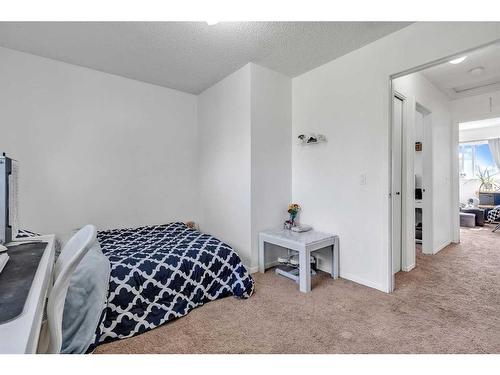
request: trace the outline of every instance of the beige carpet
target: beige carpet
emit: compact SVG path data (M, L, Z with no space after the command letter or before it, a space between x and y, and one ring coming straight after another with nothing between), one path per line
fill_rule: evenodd
M462 229L462 241L460 245L452 245L433 256L418 255L416 267L411 273L397 273L397 290L391 295L345 280L334 280L323 274L313 279L313 291L308 294L300 294L295 283L277 275L271 270L262 275L255 274L256 292L249 300L238 300L231 297L209 303L190 312L187 316L135 337L103 345L97 348L96 353L500 353L500 232L491 234L491 226L482 230Z

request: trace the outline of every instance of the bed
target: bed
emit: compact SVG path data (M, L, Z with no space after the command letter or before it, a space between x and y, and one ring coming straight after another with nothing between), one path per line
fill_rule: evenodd
M231 247L210 235L201 233L183 223L177 222L164 225L148 226L132 229L121 229L98 232L98 240L104 255L110 260L111 270L107 303L95 337L94 345L118 339L130 337L157 327L166 322L183 316L193 309L207 302L232 295L239 298L249 298L254 290L254 282L238 256Z
M229 296L245 299L254 293L254 282L237 254L231 247L212 236L195 230L180 222L168 224L125 229L99 231L97 235L98 242L82 260L72 277L64 308L62 353L80 353L91 352L99 344L129 337L145 332L189 313L193 309L210 301ZM29 237L36 234L25 230L21 236Z

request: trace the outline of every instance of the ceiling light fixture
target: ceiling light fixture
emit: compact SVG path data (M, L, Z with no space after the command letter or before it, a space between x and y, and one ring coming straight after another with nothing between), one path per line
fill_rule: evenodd
M467 56L464 56L457 58L449 61L450 64L457 64L461 63L466 60Z
M206 23L210 26L211 26L215 25L219 23L219 21L211 20L207 20Z

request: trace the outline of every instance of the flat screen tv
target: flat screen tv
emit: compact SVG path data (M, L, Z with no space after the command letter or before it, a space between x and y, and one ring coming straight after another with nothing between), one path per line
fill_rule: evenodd
M18 165L16 161L6 156L4 152L0 156L0 244L4 244L9 242L17 236L18 227L17 226L17 179Z

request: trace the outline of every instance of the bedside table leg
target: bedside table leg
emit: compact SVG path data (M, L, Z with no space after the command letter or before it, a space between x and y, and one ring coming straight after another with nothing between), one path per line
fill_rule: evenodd
M331 275L333 279L337 279L339 276L339 240L337 236L334 243L332 246L332 271Z
M311 291L311 273L310 254L306 251L300 251L299 254L299 287L300 291L306 293Z
M258 265L260 274L265 272L265 258L264 254L265 248L265 243L263 240L259 239L259 265Z

